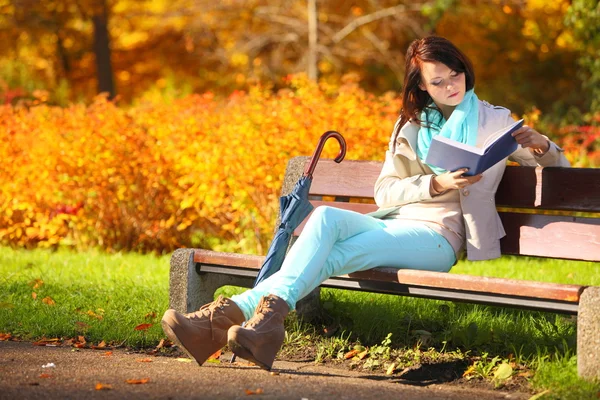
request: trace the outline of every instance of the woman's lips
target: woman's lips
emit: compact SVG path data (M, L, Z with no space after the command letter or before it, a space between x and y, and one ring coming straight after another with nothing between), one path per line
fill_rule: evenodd
M451 98L456 96L460 93L458 92L455 93L449 96L449 98Z

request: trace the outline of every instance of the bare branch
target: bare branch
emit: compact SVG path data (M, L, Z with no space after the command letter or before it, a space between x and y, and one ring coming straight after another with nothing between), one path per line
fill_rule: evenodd
M338 43L355 30L361 26L383 18L396 15L398 13L402 13L412 11L419 11L425 4L416 4L411 6L399 5L374 12L370 14L362 16L354 20L343 28L332 37L333 43Z
M366 29L360 31L373 45L380 52L383 57L383 60L388 66L396 76L399 81L403 81L403 77L404 73L403 69L395 60L388 50L382 43L380 39L374 34L368 30Z

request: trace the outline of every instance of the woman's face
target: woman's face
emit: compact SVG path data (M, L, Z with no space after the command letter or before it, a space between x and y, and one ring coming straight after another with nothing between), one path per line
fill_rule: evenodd
M427 91L437 106L440 107L448 106L453 107L457 106L463 99L466 91L465 76L464 72L461 73L454 71L444 64L439 62L423 62L421 66L421 75L422 81L419 86L421 90Z

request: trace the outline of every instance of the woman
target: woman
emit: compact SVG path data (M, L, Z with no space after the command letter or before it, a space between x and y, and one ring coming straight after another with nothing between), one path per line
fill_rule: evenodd
M221 297L194 313L184 315L168 309L161 322L166 335L200 364L227 343L235 354L269 371L285 337L284 318L297 302L329 277L382 266L448 272L465 249L469 260L484 260L500 257L500 238L505 234L494 204L495 193L505 168L505 162L500 162L480 175L464 176L465 170L445 171L424 162L433 136L442 135L471 145L481 145L489 135L514 122L509 110L479 100L474 92L474 75L472 65L468 58L450 42L443 38L431 36L413 42L407 50L402 112L394 129L383 167L375 186L375 200L380 209L369 216L329 207L317 208L287 256L280 270L252 289L228 299ZM569 166L560 148L532 128L524 126L513 134L520 147L509 157L522 165Z

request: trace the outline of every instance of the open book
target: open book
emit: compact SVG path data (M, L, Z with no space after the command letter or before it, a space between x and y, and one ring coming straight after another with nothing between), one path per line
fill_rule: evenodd
M467 168L470 170L463 175L470 176L480 174L516 151L518 144L511 134L523 126L523 119L514 123L493 133L486 139L481 148L461 143L438 135L433 137L425 163L451 171L455 171L461 168Z

